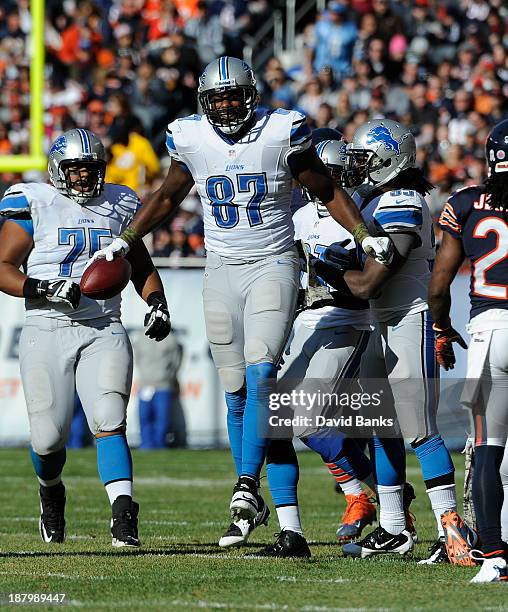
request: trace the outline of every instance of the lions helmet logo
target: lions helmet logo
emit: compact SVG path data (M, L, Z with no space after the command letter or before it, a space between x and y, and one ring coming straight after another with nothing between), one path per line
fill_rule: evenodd
M61 135L56 139L51 148L49 153L52 154L56 152L62 155L64 154L66 147L66 139L64 135Z
M393 151L397 154L401 153L400 152L400 142L397 141L392 134L391 130L387 127L383 125L379 125L371 129L367 134L367 145L378 143L384 144L386 151ZM406 134L403 139L408 135Z

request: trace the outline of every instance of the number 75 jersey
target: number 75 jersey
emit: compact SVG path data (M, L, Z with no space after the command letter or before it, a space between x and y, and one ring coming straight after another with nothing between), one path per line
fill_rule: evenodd
M304 115L296 111L257 109L252 129L239 140L235 141L214 128L205 116L194 115L176 120L167 127L166 144L170 156L192 175L203 207L206 249L225 257L247 260L257 260L289 250L294 242L294 228L290 209L292 186L292 177L288 161L289 156L311 146L311 132Z
M0 202L2 214L18 224L32 237L33 245L26 262L26 273L30 276L41 280L66 279L79 283L86 265L95 252L111 243L114 238L120 235L131 220L140 204L137 194L126 186L106 183L101 195L82 206L60 192L52 185L40 183L15 184L8 189ZM119 295L107 300L95 300L82 296L77 311L63 304L51 303L40 299L26 300L26 316L42 315L47 317L80 320L108 317L119 319L121 299Z
M489 203L489 196L481 186L471 186L456 191L446 203L439 219L441 229L462 242L464 253L470 259L471 273L470 291L471 307L470 318L490 309L508 309L508 229L507 218L502 211L492 209Z

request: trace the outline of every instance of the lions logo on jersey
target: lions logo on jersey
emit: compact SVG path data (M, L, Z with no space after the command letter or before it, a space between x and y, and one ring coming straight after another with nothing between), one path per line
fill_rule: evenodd
M384 144L385 150L388 151L393 151L398 155L400 152L400 144L408 135L404 134L400 142L396 140L389 128L382 124L372 128L367 135L367 146L376 143Z

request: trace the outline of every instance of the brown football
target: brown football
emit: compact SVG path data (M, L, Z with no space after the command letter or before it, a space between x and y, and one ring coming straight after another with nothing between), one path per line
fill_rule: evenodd
M82 276L80 283L81 294L96 300L102 300L109 299L119 294L127 285L131 277L131 265L124 257L116 257L111 261L107 261L104 257L95 261L87 268Z

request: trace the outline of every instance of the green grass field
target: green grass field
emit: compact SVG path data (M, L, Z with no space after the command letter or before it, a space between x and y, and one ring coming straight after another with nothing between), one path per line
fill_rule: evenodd
M247 548L223 553L215 543L228 522L227 509L234 477L230 455L224 451L202 451L134 452L136 498L140 505L140 534L143 546L138 553L112 549L109 533L109 503L96 474L94 450L69 452L65 475L67 490L67 543L44 546L37 532L38 497L27 450L0 450L2 476L0 524L0 593L4 599L10 593L66 593L67 604L98 610L131 609L168 609L293 610L324 612L339 610L478 610L508 610L508 586L499 584L471 586L468 582L476 570L446 566L416 566L435 537L433 520L414 456L409 457L408 476L418 490L414 508L420 540L413 555L402 558L378 558L364 561L344 559L334 539L337 520L345 501L333 492L333 483L315 454L301 453L300 497L304 524L313 555L311 560L244 559L243 554L271 541L278 525L273 514L269 527L255 531ZM462 459L457 455L458 487L462 487Z

